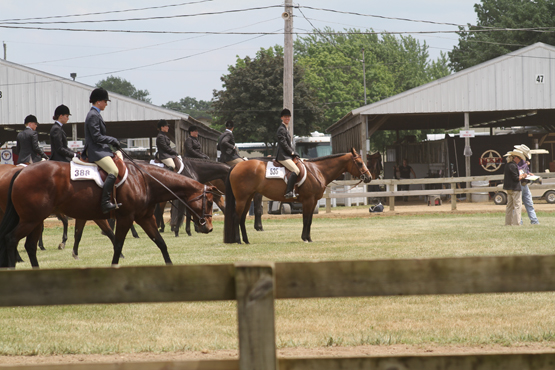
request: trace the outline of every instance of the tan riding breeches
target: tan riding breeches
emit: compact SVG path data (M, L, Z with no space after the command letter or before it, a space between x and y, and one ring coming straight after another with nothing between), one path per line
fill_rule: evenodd
M175 167L175 163L173 159L174 158L165 158L167 159L163 159L160 161L168 167L170 167L174 168Z
M283 160L277 161L280 163L289 170L299 176L300 170L297 166L293 161L292 159L285 159L287 160Z
M105 156L107 157L104 157L100 160L95 162L95 163L109 174L111 174L117 177L119 173L119 171L113 160L110 156Z
M237 158L231 161L226 162L226 164L230 166L231 167L245 160L242 158Z

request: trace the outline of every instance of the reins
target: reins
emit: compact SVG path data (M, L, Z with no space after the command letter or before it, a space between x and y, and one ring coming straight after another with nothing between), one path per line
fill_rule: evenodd
M354 185L349 189L346 191L349 191L353 189L359 185L363 181L362 178L359 182ZM331 184L340 185L334 181L336 180L334 180L324 187L330 187L330 183ZM356 162L356 157L353 156L353 161L358 168L358 166ZM372 177L370 172L367 168L367 172L371 175L369 176ZM361 175L364 174L361 170Z
M145 171L125 152L121 148L119 149L126 158L144 175L147 175L158 183L169 192L178 200L186 206L191 213L199 219L199 224L202 226L206 224L205 206L206 200L206 184L204 187L202 195L198 196L191 200L192 201L199 199L201 197L203 197L203 202L202 209L203 217L201 218L192 208L192 207L187 204L187 202L182 199L170 189L160 181L153 176L147 171Z

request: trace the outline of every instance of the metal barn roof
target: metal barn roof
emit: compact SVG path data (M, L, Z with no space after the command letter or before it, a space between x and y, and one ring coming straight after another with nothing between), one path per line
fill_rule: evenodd
M354 110L327 129L328 132L341 131L344 124L352 126L353 119L360 122L365 115L369 121L382 120L379 130L411 129L456 128L464 127L464 113L470 113L470 125L492 126L496 127L516 125L550 125L555 109L555 47L541 43L537 43L453 74L380 101ZM521 118L511 122L513 118Z
M48 133L53 122L52 118L55 108L62 103L71 108L70 124L77 124L79 138L83 136L83 126L85 118L91 107L89 100L90 93L95 87L0 59L0 128L0 141L15 140L16 130L23 129L24 118L30 114L35 115L40 123L37 131ZM157 133L156 123L161 119L165 119L171 122L182 121L199 126L199 132L216 141L219 133L186 114L178 112L114 93L109 92L111 102L102 114L104 119L108 124L110 135L119 138L155 137Z

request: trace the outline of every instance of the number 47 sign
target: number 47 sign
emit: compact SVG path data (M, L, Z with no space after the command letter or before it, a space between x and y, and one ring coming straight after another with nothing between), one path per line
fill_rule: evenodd
M535 78L535 83L538 84L544 84L545 79L543 74L537 74Z

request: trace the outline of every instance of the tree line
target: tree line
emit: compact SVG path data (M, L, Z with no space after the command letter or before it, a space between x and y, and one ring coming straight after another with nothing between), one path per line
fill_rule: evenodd
M555 46L555 34L551 32L537 32L538 27L551 28L555 22L555 0L484 0L474 5L478 23L460 29L458 45L446 54L442 52L436 60L430 60L427 44L409 36L363 33L357 29L346 29L339 34L330 28L325 28L305 37L298 37L294 43L294 122L296 135L305 135L313 131L323 131L352 110L365 105L364 95L366 89L366 104L370 104L464 69L539 41ZM211 102L188 97L166 103L163 107L186 113L197 119L208 121L215 130L223 130L225 121L233 120L239 128L234 132L237 142L264 142L271 146L275 140L275 132L280 122L279 113L283 106L283 48L277 45L267 48L262 48L253 56L237 57L235 64L228 67L228 72L221 77L222 90L214 90ZM130 82L111 76L96 85L150 103L148 90L137 90ZM371 148L382 150L396 139L396 132L379 131L371 137ZM402 136L415 135L419 141L432 131L412 130L400 132ZM537 30L499 31L498 28L533 28ZM476 30L490 30L486 32L472 32Z

